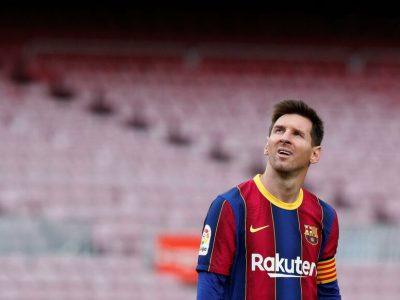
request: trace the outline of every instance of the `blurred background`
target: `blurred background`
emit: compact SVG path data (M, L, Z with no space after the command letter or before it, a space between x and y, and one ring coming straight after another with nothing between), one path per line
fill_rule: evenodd
M325 121L326 132L321 162L311 167L305 186L337 209L341 227L339 251L337 256L338 276L344 300L398 299L400 291L396 276L400 266L400 184L398 176L400 164L399 144L400 120L400 18L390 11L339 11L327 8L316 11L265 9L226 6L156 9L118 4L40 6L36 3L22 7L3 6L0 16L0 299L114 299L195 299L196 287L195 268L203 221L212 200L219 194L263 171L265 164L263 149L267 136L272 105L282 99L303 99L317 110Z

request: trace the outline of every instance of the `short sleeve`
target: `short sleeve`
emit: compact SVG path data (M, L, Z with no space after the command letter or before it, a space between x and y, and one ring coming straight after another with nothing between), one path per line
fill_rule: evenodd
M228 276L230 273L233 262L235 251L235 220L232 208L228 201L219 196L213 202L210 207L204 222L199 251L198 260L197 271L205 271Z

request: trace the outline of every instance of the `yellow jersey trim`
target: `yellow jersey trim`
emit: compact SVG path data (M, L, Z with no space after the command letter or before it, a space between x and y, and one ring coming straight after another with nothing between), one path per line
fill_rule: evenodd
M317 281L317 284L324 284L332 282L337 280L336 275L334 278L327 280L325 280Z
M332 273L333 271L337 271L336 270L335 266L334 268L332 268L325 270L319 271L321 270L316 271L318 272L318 276L323 274Z
M222 212L223 209L226 202L226 200L224 200L221 206L217 223L214 235L214 239L212 249L210 256L208 271L210 271L211 266L213 257L213 252L216 238L219 224L220 219Z
M327 263L335 261L335 257L333 257L331 258L326 260L320 261L319 260L318 264L327 264Z
M336 261L334 257L333 258L323 261L318 262L317 269L317 284L323 284L332 282L336 280L337 280L336 265Z
M296 209L302 204L303 198L303 191L301 188L297 198L296 201L295 201L291 203L287 203L277 198L268 191L261 181L261 175L257 174L253 179L258 189L265 198L273 204L283 209L292 210Z
M245 227L247 231L247 209L246 202L243 196L239 186L237 186L237 188L239 192L244 205L245 211L244 215ZM247 265L248 263L246 258L245 278L245 300L247 299ZM245 241L245 254L247 258L247 238L245 233L244 237Z
M336 276L337 274L335 270L334 272L332 272L329 274L318 275L318 280L321 280L332 277L333 276L337 277Z
M334 262L331 263L327 265L317 266L317 269L320 270L327 269L335 266L337 264Z

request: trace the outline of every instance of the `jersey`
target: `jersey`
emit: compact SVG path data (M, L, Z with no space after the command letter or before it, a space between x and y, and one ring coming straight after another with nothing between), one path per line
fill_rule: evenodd
M251 180L242 183L216 198L211 205L204 223L197 268L197 272L210 272L227 277L223 293L225 299L246 299L287 300L341 299L336 274L335 256L338 244L339 231L337 214L332 207L305 189L301 189L296 201L289 204L281 201L275 197L263 186L259 173Z

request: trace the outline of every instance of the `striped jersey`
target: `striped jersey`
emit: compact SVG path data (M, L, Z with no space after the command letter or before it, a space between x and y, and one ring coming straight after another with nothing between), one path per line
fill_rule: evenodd
M336 276L335 256L337 248L339 232L337 215L332 207L306 190L301 189L296 201L292 203L285 203L273 196L262 183L260 175L256 175L253 179L242 183L216 198L211 205L204 223L198 259L197 271L225 275L228 279L224 287L224 299L306 300L323 299L341 299Z

